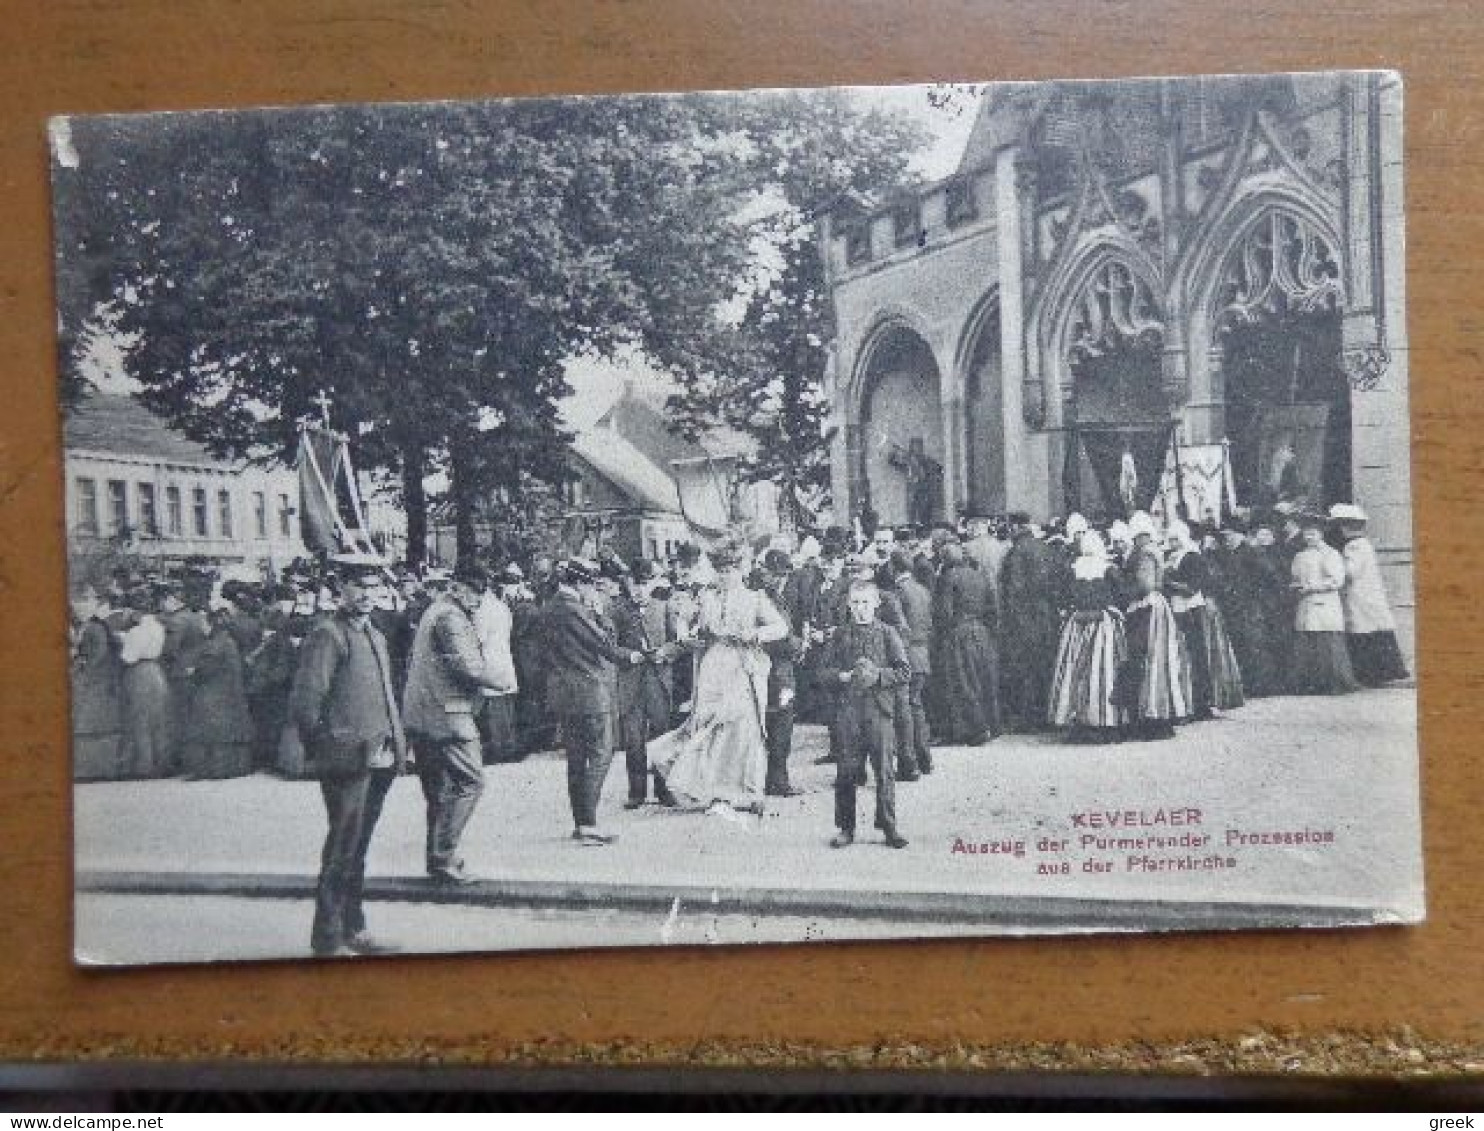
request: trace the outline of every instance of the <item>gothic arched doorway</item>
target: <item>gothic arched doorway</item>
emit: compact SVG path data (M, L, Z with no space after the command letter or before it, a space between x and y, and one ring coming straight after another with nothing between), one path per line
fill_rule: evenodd
M867 525L926 525L944 517L944 476L945 454L940 374L932 350L923 338L905 325L895 324L883 329L869 346L860 380L859 490L856 494L856 515Z
M965 417L964 424L965 448L966 508L970 513L993 514L1006 510L1003 399L999 309L997 303L990 302L973 325L964 364Z
M1171 416L1162 388L1161 369L1164 328L1151 286L1127 265L1112 258L1091 275L1076 307L1069 328L1066 364L1072 379L1072 395L1067 416L1069 439L1064 485L1067 507L1099 517L1125 516L1137 509L1147 509L1157 489L1170 436Z
M1341 366L1340 269L1330 242L1309 223L1285 211L1271 209L1254 222L1227 259L1217 282L1215 326L1220 349L1227 438L1238 503L1262 508L1281 501L1315 509L1352 498L1350 386Z

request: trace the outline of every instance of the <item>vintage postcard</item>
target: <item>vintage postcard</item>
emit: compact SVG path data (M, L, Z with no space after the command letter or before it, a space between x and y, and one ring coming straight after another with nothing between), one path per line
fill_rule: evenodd
M344 106L58 118L50 122L71 603L76 961L104 965L542 948L1417 923L1424 915L1418 772L1400 76L1383 71Z

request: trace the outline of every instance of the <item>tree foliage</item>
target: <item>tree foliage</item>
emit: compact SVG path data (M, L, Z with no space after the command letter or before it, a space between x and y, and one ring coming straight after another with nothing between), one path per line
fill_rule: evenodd
M752 451L743 464L746 478L776 482L786 514L799 528L812 524L812 510L828 497L829 403L821 383L835 326L819 237L821 216L848 196L868 196L911 183L909 161L926 141L922 127L902 115L863 108L843 91L825 90L777 93L746 100L734 107L739 128L749 141L749 175L761 217L753 223L755 249L761 246L764 269L756 275L724 360L713 368L682 376L682 392L671 401L680 428L693 437L720 422L750 439Z
M706 95L344 107L71 119L54 150L63 403L76 399L84 358L100 337L118 346L146 405L222 457L289 458L320 393L333 397L333 423L353 438L358 464L399 475L413 554L420 553L426 520L425 476L445 471L465 553L479 502L496 496L509 511L538 508L565 474L566 443L557 403L568 391L563 365L574 356L637 351L681 385L680 424L695 431L726 423L757 441L747 474L810 492L826 483L820 375L832 329L814 223L842 194L900 181L920 137L909 124L829 91L736 96ZM719 318L742 291L741 320Z
M318 393L333 394L335 423L355 438L360 462L402 472L404 493L417 497L426 472L447 468L461 514L490 486L562 478L565 440L556 403L567 390L562 364L571 356L638 346L676 373L704 363L709 326L747 259L747 235L733 222L737 157L716 141L722 124L714 99L678 97L369 107L74 120L70 133L76 160L56 167L64 372L74 379L91 336L103 332L126 345L123 362L152 409L221 456L288 455Z

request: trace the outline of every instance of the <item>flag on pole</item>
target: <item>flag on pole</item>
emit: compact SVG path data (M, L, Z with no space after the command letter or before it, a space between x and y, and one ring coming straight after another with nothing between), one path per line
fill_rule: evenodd
M1191 521L1219 522L1236 508L1235 487L1231 470L1228 445L1224 443L1176 446L1172 439L1151 513L1167 521L1184 513Z
M316 554L337 554L347 552L374 552L374 545L367 530L347 444L343 437L324 428L305 426L300 433L300 443L296 462L299 482L301 537L307 549Z
M335 436L322 430L307 428L301 431L297 463L299 484L301 537L306 547L314 554L338 553L344 548L340 534L341 526L334 484L338 474L340 448Z

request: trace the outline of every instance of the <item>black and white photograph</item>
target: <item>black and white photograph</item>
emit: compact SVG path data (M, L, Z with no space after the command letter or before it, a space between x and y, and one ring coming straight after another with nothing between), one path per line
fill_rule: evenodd
M71 654L75 962L95 966L627 946L789 943L966 936L1406 925L1425 918L1418 766L1401 77L1389 71L645 94L54 117L50 125Z

